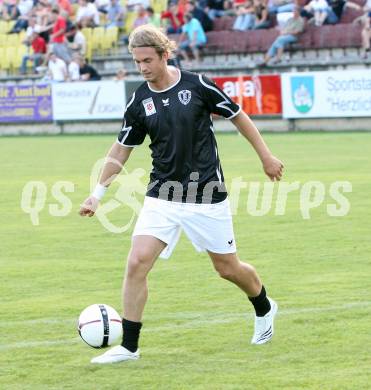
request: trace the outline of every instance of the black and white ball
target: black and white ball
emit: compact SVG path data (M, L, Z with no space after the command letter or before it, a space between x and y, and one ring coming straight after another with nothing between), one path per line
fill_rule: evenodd
M120 315L111 306L104 304L93 304L82 311L79 317L78 324L78 332L82 339L90 346L96 348L103 348L109 346L120 338L122 334L122 321Z

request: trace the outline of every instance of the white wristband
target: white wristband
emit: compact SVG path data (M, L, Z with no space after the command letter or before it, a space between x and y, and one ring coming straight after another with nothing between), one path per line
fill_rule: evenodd
M99 200L101 200L102 199L104 195L108 188L98 183L95 188L91 195L92 196Z

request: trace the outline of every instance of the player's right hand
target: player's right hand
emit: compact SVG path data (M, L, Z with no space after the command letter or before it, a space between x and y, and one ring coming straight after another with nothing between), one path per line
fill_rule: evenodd
M89 196L83 203L80 207L80 211L79 212L80 216L85 216L92 217L97 209L99 204L99 200L92 196Z
M284 166L282 162L278 159L272 155L269 156L269 157L265 159L263 163L263 167L264 171L269 178L273 181L277 181L281 180L283 173Z

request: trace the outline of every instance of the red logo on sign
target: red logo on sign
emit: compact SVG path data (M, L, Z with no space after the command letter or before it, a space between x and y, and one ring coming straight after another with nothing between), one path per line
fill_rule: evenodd
M234 76L224 77L215 77L214 80L219 87L234 101L240 105L245 112L251 115L261 115L282 114L281 90L280 77L279 75L260 75L258 76L242 76L238 77Z

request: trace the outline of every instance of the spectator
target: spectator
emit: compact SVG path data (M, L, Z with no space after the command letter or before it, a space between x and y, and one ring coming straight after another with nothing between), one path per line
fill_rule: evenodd
M188 62L190 58L188 54L190 52L194 57L197 63L201 62L200 61L200 57L199 50L205 45L207 40L206 35L204 31L200 22L189 13L185 14L185 23L182 28L182 33L179 40L180 44L180 50L183 57ZM182 39L187 38L184 40Z
M51 51L56 54L56 56L62 59L67 63L72 59L69 52L68 47L65 41L65 34L67 26L67 22L59 13L59 8L56 7L52 9L51 15L51 19L52 23L48 28L52 28L52 34L50 35Z
M95 2L94 2L98 11L104 14L107 14L109 5L110 5L110 0L95 0Z
M51 9L50 5L39 0L36 5L35 9L34 10L34 15L36 15L37 21L36 23L42 27L40 34L48 44L49 41L49 33L48 29L50 29L49 23L52 22L49 20L51 13Z
M149 7L145 10L147 11L148 19L148 24L150 24L156 27L161 27L161 19L160 15L155 13L152 7Z
M225 12L225 0L208 0L206 9L204 10L207 12L210 19L213 20L218 17L220 17L224 16Z
M122 28L124 25L124 10L119 1L117 0L111 0L107 11L107 22L106 27L108 28L113 27L117 27Z
M249 0L243 3L236 3L235 8L236 14L237 16L234 22L233 29L234 30L241 31L245 31L253 28L255 23L254 7L253 6L252 0Z
M76 53L84 57L86 52L86 39L84 35L81 31L81 26L79 25L73 27L72 34L72 41L69 45L69 49L75 54Z
M25 43L31 44L31 41L28 40L31 39L32 34L37 30L38 33L41 32L41 28L42 26L37 23L37 19L36 15L31 15L28 22L28 26L26 32L26 41Z
M135 29L135 28L148 23L148 16L146 10L143 6L139 6L137 10L137 15L133 23L133 29Z
M370 50L371 29L371 12L368 12L367 16L365 17L364 24L361 34L362 39L362 43L361 58L366 59Z
M269 28L271 24L269 17L269 12L264 0L254 0L253 2L249 0L242 4L237 4L237 18L236 18L233 26L233 30L238 30L243 31L251 29L260 29Z
M224 5L224 11L225 11L223 16L235 16L235 12L234 8L237 2L238 3L242 3L245 1L237 0L225 0Z
M18 4L17 5L17 14L19 15L17 20L15 24L9 33L18 33L22 30L26 30L28 26L28 20L31 9L32 11L33 5L33 0L19 0Z
M165 22L169 23L168 24L167 29L167 33L170 34L177 33L181 33L182 31L182 27L184 23L184 14L178 10L178 7L176 3L172 2L169 6L167 11L164 11L161 16L161 19L162 23Z
M17 6L17 1L15 0L4 0L2 8L2 19L6 21L12 20L16 20L19 15L19 12Z
M292 0L270 0L272 1L268 1L267 8L268 6L268 12L271 14L288 13L292 13L294 9L295 5L294 1Z
M353 2L345 0L326 0L328 4L326 12L326 17L324 23L327 24L334 24L338 23L341 18L343 12L346 7L352 8L356 10L361 10L362 8L357 4ZM303 8L301 12L301 16L306 18L311 21L315 22L315 17L314 10L310 8L309 4Z
M212 30L213 24L212 20L211 20L206 12L198 6L196 4L194 0L191 0L187 3L186 10L187 13L191 13L193 17L197 19L201 24L204 31L207 32Z
M83 57L79 56L78 59L80 71L80 79L86 81L96 81L101 79L101 77L97 71L90 65L87 63Z
M281 30L286 24L288 20L292 18L293 14L293 11L289 11L291 12L283 12L277 13L276 17L277 27ZM313 15L307 15L303 12L307 12L302 10L301 12L301 16L307 19L309 19L313 17Z
M139 26L149 23L149 17L146 10L143 6L139 5L137 8L137 14L132 26L133 29ZM126 44L128 44L129 40L129 35L126 35L121 38L121 40Z
M45 41L39 34L36 28L32 33L30 39L31 45L33 52L32 54L28 54L23 56L22 63L20 71L22 74L26 74L27 70L27 62L32 60L33 64L33 73L36 73L36 67L42 63L47 50Z
M55 53L51 52L49 56L48 66L49 72L49 77L50 75L52 81L57 82L62 82L67 80L67 68L66 64L62 59L57 57Z
M293 16L293 11L295 7L295 3L298 3L298 7L301 0L287 0L269 0L267 5L269 14L272 15L276 15L276 22L279 29L282 29L290 18ZM300 15L307 18L309 16Z
M79 0L79 7L77 11L76 18L76 23L78 23L82 25L82 27L95 27L99 25L100 23L99 17L99 13L95 5L96 4L91 3L86 0Z
M76 26L67 16L66 22L66 26L65 37L67 45L69 43L67 42L72 42L74 34L75 34L76 30ZM64 12L61 12L61 14L64 18Z
M73 82L74 81L79 81L80 79L80 70L79 61L80 55L76 53L74 53L72 57L72 59L68 66L68 80Z
M263 63L260 64L260 66L264 66L274 57L276 63L280 61L285 47L289 44L297 41L297 36L304 31L305 24L304 20L300 15L300 11L299 7L295 7L293 17L289 19L279 35L272 44L265 56Z
M343 12L346 7L351 8L357 10L361 10L362 8L357 4L353 2L345 0L327 0L329 6L327 20L326 18L325 23L330 24L334 24L338 23L341 18Z
M147 9L150 5L151 1L149 0L127 0L126 3L127 8L131 11L135 11L137 10L139 6L141 6L145 9Z
M329 12L329 8L330 8L326 0L311 0L304 8L304 9L314 16L313 20L315 25L319 26L323 25L327 17Z
M269 28L271 24L269 18L268 8L267 7L265 3L265 0L254 0L253 2L254 14L255 18L254 23L254 29L262 29ZM326 0L321 0L324 1Z

